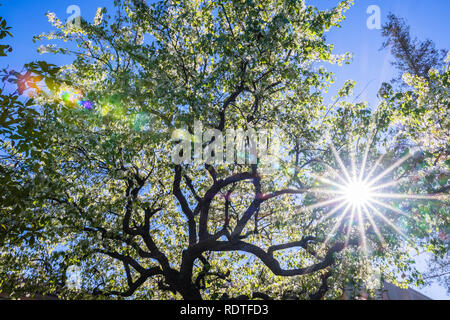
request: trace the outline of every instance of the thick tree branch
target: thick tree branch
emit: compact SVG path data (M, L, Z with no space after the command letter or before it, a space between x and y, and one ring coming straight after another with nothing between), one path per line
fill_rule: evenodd
M177 199L180 205L183 212L186 216L188 220L189 243L193 244L197 242L196 227L196 223L194 218L194 214L191 209L185 197L182 192L180 187L182 174L182 168L179 164L175 168L175 173L173 185L173 193Z
M229 177L223 180L217 180L209 190L205 194L202 201L202 205L200 211L199 232L199 236L200 240L204 240L211 236L207 230L207 225L209 213L210 206L212 201L217 194L224 188L231 184L238 182L255 178L255 174L248 172L239 173Z
M311 300L319 300L323 298L327 292L329 288L328 285L328 279L331 275L331 272L326 272L321 278L322 280L321 285L317 291L309 296Z
M335 261L335 254L341 251L346 247L345 243L337 243L329 249L323 260L319 262L307 267L288 270L281 268L279 261L274 258L272 254L265 251L261 248L255 245L241 241L225 242L216 241L205 246L201 246L201 242L197 248L192 248L193 250L198 250L198 254L204 251L215 251L219 252L240 251L252 254L259 258L276 276L288 276L286 277L303 275L315 272L319 270L322 270L332 265ZM359 245L359 241L355 240L351 240L347 245Z
M113 291L107 292L97 291L96 294L107 294L125 296L123 297L131 296L147 279L156 275L164 274L160 267L154 267L147 269L141 266L137 261L132 258L128 256L123 255L113 251L100 250L96 250L96 252L104 254L122 262L124 265L129 289L123 292ZM133 267L140 275L137 280L133 282L130 271L129 266Z

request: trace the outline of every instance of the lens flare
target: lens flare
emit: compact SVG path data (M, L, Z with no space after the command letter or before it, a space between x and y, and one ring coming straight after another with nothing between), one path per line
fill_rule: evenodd
M83 99L83 95L81 91L73 88L66 87L59 91L59 97L63 100L66 105L73 107L80 107L84 108L88 110L92 110L94 106L92 102L87 100Z

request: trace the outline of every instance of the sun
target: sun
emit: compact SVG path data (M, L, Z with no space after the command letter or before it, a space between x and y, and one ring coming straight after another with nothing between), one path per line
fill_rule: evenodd
M373 200L374 195L371 190L370 185L362 181L355 180L350 182L346 185L342 187L342 193L348 203L355 207L365 206Z
M319 224L335 217L335 223L333 223L323 244L324 248L332 238L345 224L346 228L345 240L347 245L354 228L359 233L363 250L367 255L367 243L366 230L370 227L384 246L385 240L379 227L381 223L386 224L406 240L410 240L408 236L397 226L395 216L403 216L411 220L411 215L404 212L396 205L392 205L390 201L415 200L441 200L435 195L419 195L395 193L391 188L399 184L402 180L389 178L389 174L413 156L415 152L411 151L384 170L380 167L383 155L372 164L371 168L368 168L368 156L370 145L370 140L363 155L361 163L357 164L355 154L350 152L351 167L346 166L332 143L330 147L333 152L336 163L340 166L336 167L324 163L328 169L324 175L319 176L312 174L316 179L322 183L324 187L312 188L310 192L329 196L324 201L302 208L304 210L312 210L320 208L329 208L329 211L324 213L318 221ZM388 212L395 213L394 218L388 216ZM381 169L379 174L377 169Z

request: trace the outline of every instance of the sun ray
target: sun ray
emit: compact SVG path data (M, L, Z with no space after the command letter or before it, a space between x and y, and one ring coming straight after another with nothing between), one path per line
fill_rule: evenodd
M367 245L364 227L363 222L361 209L361 205L358 205L357 207L358 223L359 221L358 226L362 242L363 250L364 253L367 257L368 252L367 251Z
M338 177L341 182L346 183L347 183L347 180L337 171L339 170L337 170L328 164L324 163L328 170L329 170L337 176L335 177Z
M347 183L348 183L352 180L346 168L333 143L331 141L330 146L336 160L338 163L347 179Z
M321 250L326 247L326 246L337 229L341 224L342 220L346 217L348 211L351 206L352 205L348 204L347 205L342 214L340 215L331 231L329 232L327 237L321 247Z
M351 181L355 181L356 179L357 174L356 170L356 150L355 152L354 148L348 148L350 149L349 156L350 154L350 159L352 175ZM348 146L352 145L352 139L350 134L349 133Z
M346 248L348 244L349 243L351 231L353 226L354 215L355 211L355 207L353 206L352 205L352 210L350 218L350 220L348 228L345 239L345 244Z
M329 189L325 188L307 188L309 189L304 189L305 192L317 193L333 195L331 194L340 194L340 191L338 190ZM301 188L300 190L302 190Z
M347 183L347 181L343 178L339 172L328 164L324 162L318 161L322 164L330 171L343 183ZM317 179L326 179L325 177L314 174L315 173L310 173L311 176ZM294 165L294 167L302 169L298 166ZM335 184L339 186L336 182ZM330 180L328 179L328 181L332 181Z
M407 214L399 209L394 207L393 206L388 204L374 199L372 202L377 204L382 207L391 211L397 214L405 217L410 220L416 220L412 216Z
M349 205L348 204L347 202L343 202L338 206L336 207L332 210L326 214L326 215L319 219L317 223L319 224L330 217L345 205Z
M438 195L422 195L408 194L388 193L373 193L373 197L383 198L388 199L406 199L427 200L436 200L440 198Z
M310 210L336 203L345 199L345 197L338 197L340 198L335 198L330 200L322 201L316 204L305 207L298 206L297 208L301 209L303 211Z
M374 132L373 131L373 126L370 131L369 139L367 141L360 170L359 175L359 181L363 181L364 174L366 167L367 160L371 145L375 136Z
M320 181L326 184L334 186L338 188L339 188L343 187L337 183L330 180L326 178L318 176L319 175L311 175Z
M376 161L372 168L366 176L363 181L363 183L367 183L367 182L372 175L373 175L377 168L379 166L385 155L386 154L382 154Z
M370 190L373 191L379 190L394 186L398 185L400 183L406 179L404 178L402 179L396 180L375 186L371 187Z
M332 181L322 176L314 174L315 173L307 173L310 175L314 178L326 183L329 184L339 187L341 187L342 186L337 183ZM324 165L325 165L327 169L333 173L343 183L347 183L347 182L339 173L339 172L329 165L323 162L319 162ZM300 170L304 168L294 164L293 167ZM326 180L327 182L324 181Z
M410 216L399 209L396 208L390 205L383 202L379 201L375 199L374 199L371 201L381 206L398 214L409 218Z
M398 233L402 236L407 240L409 241L411 239L406 235L396 226L388 219L384 216L384 214L380 212L377 208L375 208L372 204L368 203L367 205L372 209L374 213L380 217L382 219Z
M378 227L377 226L370 213L366 206L367 205L362 205L363 210L373 229L375 233L381 242L382 244L382 246L386 246L385 240Z
M367 182L370 187L389 173L398 167L413 156L413 154L412 152L408 152L408 154L397 161L392 165L384 171L369 182Z

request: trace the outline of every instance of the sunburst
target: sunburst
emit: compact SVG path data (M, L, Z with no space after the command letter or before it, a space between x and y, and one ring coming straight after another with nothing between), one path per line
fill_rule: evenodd
M345 240L347 244L354 229L359 233L363 251L367 254L367 245L366 226L370 225L383 246L385 245L385 240L380 229L380 223L384 223L406 240L411 240L396 224L395 220L391 219L386 213L390 212L412 219L412 217L389 203L389 201L408 200L440 200L436 195L418 195L387 192L385 190L400 183L400 180L385 181L391 173L414 155L414 151L409 152L380 173L375 175L381 165L383 156L377 159L371 169L367 167L370 144L368 142L360 164L358 166L354 152L350 154L350 167L346 166L333 144L329 144L339 169L326 164L328 173L332 173L333 177L313 176L318 180L323 183L326 187L310 189L314 193L326 194L330 197L325 200L307 207L303 209L311 210L323 207L334 206L330 211L320 218L318 222L321 223L333 216L337 216L334 225L328 233L323 245L324 248L343 224L347 223L347 229L345 233Z

